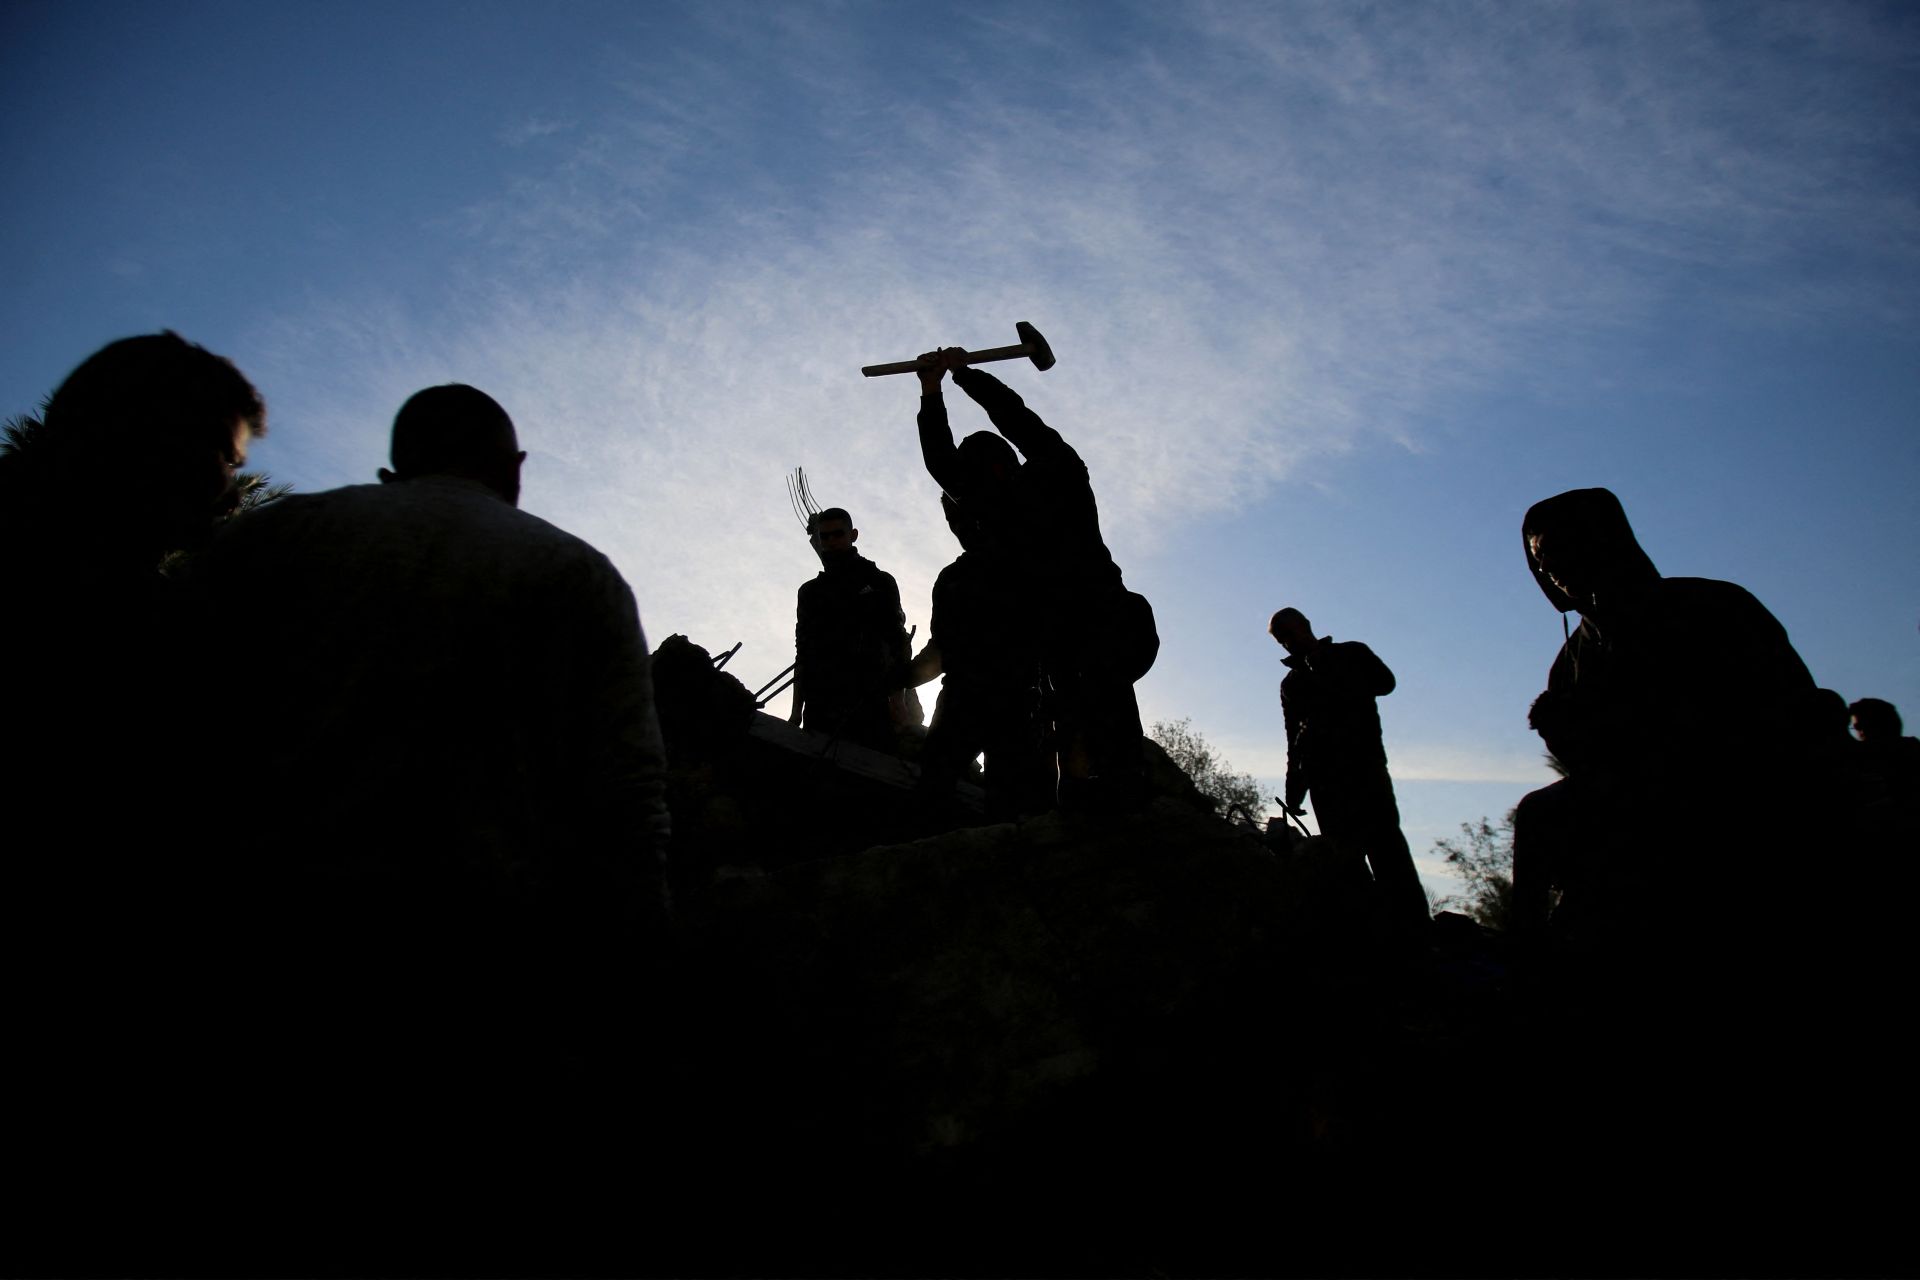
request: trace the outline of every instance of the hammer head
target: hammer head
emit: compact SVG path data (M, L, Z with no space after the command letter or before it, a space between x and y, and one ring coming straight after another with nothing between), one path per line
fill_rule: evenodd
M1037 370L1044 371L1049 369L1055 364L1055 358L1045 338L1029 322L1021 321L1016 323L1016 332L1022 343L1031 349L1030 358Z

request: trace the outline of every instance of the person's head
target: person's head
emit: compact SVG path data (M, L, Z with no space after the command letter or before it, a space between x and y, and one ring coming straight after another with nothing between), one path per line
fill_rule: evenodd
M956 448L958 471L970 494L980 493L991 494L1008 482L1020 467L1019 459L1011 445L999 434L989 431L971 433L962 439Z
M236 473L245 463L250 441L266 432L266 410L260 395L231 362L169 331L119 340L94 353L68 376L47 403L38 432L60 475L83 478L94 506L115 529L130 553L159 555L191 544L237 506Z
M520 450L512 420L501 405L485 393L465 384L447 384L418 391L403 404L393 422L390 457L393 469L379 471L382 482L404 481L430 475L455 476L481 482L508 502L517 505L521 468L527 454Z
M1599 601L1614 601L1659 580L1658 572L1638 544L1617 496L1602 487L1568 491L1533 505L1523 518L1523 542L1531 569L1544 594L1562 613L1572 610L1588 615Z
M1316 639L1310 621L1298 609L1287 607L1275 612L1270 619L1269 634L1291 655L1297 655L1312 647Z
M850 515L845 509L834 507L817 512L809 520L806 527L810 543L824 565L833 557L844 556L852 552L859 532L854 526Z
M1853 731L1862 742L1872 743L1895 741L1903 735L1903 722L1897 708L1889 702L1875 698L1865 698L1853 702L1848 709L1851 715Z

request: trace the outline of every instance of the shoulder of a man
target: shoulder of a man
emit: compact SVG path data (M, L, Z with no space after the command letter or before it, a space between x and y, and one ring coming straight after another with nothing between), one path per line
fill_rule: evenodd
M1722 645L1749 645L1778 650L1789 645L1784 627L1760 599L1742 586L1713 578L1663 578L1658 591L1656 616L1649 620L1654 633L1664 641Z
M387 506L380 494L386 486L369 483L310 493L292 493L226 521L219 529L206 550L189 569L243 560L255 555L275 555L298 549L337 551L341 538L370 542L369 531L382 525Z
M1761 617L1772 620L1771 612L1751 592L1735 583L1715 579L1691 577L1667 577L1661 579L1655 596L1663 609L1708 615L1724 611L1729 622Z
M375 545L387 538L411 537L424 528L458 529L462 547L491 573L518 564L560 581L582 578L623 580L606 554L582 538L513 505L477 483L437 478L422 481L355 485L308 495L293 494L232 522L235 527L259 523L260 538L314 537L323 529L344 548Z
M1654 588L1658 598L1665 600L1696 599L1716 600L1752 599L1751 593L1734 583L1716 579L1686 576L1662 576Z

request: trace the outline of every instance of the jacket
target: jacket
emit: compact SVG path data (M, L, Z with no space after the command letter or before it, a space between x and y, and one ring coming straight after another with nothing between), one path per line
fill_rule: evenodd
M1597 771L1623 778L1672 778L1680 771L1728 775L1775 769L1798 759L1808 742L1815 685L1782 626L1756 598L1736 584L1710 579L1662 577L1637 542L1620 503L1610 491L1596 488L1570 491L1533 505L1523 520L1523 546L1536 581L1556 610L1582 612L1581 624L1564 643L1549 672L1547 687L1530 712L1530 722L1571 776Z

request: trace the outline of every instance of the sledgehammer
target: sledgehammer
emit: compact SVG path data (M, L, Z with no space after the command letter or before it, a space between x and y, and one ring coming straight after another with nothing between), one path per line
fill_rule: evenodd
M1029 358L1038 370L1045 371L1053 366L1055 359L1045 338L1029 322L1021 321L1016 323L1016 334L1022 341L1016 345L967 352L966 364L971 365L1024 357ZM914 372L933 367L932 363L912 360L864 366L861 372L868 377Z

